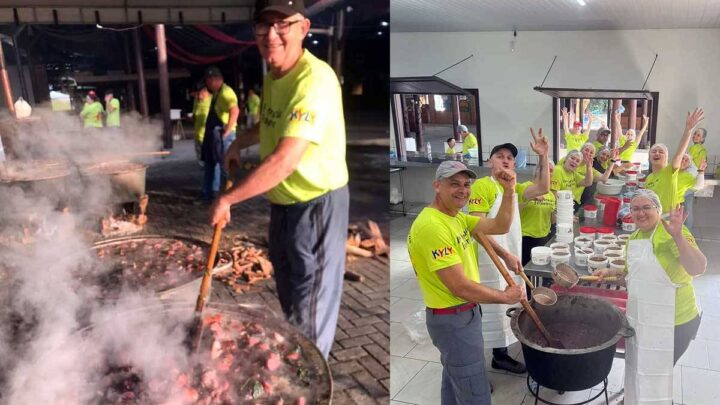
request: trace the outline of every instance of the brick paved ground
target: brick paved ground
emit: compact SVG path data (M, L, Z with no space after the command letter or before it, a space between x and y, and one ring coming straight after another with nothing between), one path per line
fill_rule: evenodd
M335 343L329 360L334 382L333 404L389 403L389 266L375 259L360 259L350 264L348 268L366 277L363 283L346 281ZM172 158L154 164L148 169L147 189L150 199L146 232L181 235L210 242L212 230L207 223L208 206L196 203L202 172L195 161L188 141L180 141L174 148ZM348 160L350 170L351 222L371 220L378 222L385 236L389 235L389 218L387 212L387 198L388 192L386 147L349 147ZM233 208L232 212L233 220L223 233L221 248L229 249L240 238L266 248L269 217L269 205L263 197L258 197ZM226 302L253 303L266 305L277 314L282 314L275 294L273 281L257 287L249 293L238 295L221 283L215 283L211 300Z

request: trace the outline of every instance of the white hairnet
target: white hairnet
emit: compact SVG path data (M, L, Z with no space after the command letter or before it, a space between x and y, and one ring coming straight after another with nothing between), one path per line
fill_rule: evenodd
M577 156L578 158L582 159L582 154L577 150L572 150L568 152L566 156L566 160L571 157L573 156Z
M633 201L638 198L645 198L651 201L657 208L658 214L662 214L662 206L659 198L657 194L653 191L649 189L640 189L636 191L636 192L632 200Z
M593 143L589 142L587 142L582 146L581 150L586 148L590 148L593 152L594 155L597 151L596 148Z
M668 149L666 145L661 143L656 143L650 148L649 153L653 153L652 152L654 149L659 148L663 149L666 155L669 155L669 153Z

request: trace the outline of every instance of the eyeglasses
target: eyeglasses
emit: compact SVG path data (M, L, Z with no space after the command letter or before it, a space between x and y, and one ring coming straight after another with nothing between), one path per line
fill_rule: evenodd
M268 35L271 27L273 27L278 35L283 35L288 33L291 26L296 23L303 21L303 20L286 21L283 20L272 23L262 22L256 22L253 26L254 33L259 36L263 36Z
M652 211L657 209L657 206L651 205L648 205L640 207L635 206L630 208L631 213L634 214L640 213L641 211L647 213L652 212Z

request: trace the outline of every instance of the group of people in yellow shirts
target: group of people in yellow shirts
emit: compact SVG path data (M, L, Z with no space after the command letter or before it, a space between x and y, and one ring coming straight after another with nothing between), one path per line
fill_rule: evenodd
M576 203L581 203L584 188L623 171L622 160L629 160L647 129L646 117L638 137L632 130L622 134L617 113L614 128L621 147L610 149L606 144L610 131L598 130L596 145L589 141L589 130L581 134L582 125L577 125L565 135L569 153L555 167L547 158L547 139L532 132L531 148L539 157L533 180L516 185L514 172L517 149L513 144L498 145L492 149L488 163L492 175L480 179L462 163L450 160L441 163L433 183L436 195L432 203L421 212L411 227L407 241L408 251L426 306L426 324L433 343L440 351L443 360L442 403L489 404L492 385L488 383L483 352L484 347L494 347L492 367L520 373L526 368L516 360L508 361L505 347L514 341L509 330L496 315L504 312L495 308L517 303L526 293L504 283L482 247L472 241L484 239L479 234L495 235L489 239L490 245L508 268L518 273L529 260L532 247L545 245L550 238L557 191L572 190ZM637 226L626 247L626 266L623 270L602 269L593 273L602 279L613 276L628 289L627 316L637 335L627 342L626 403L637 403L639 398L672 399L672 367L687 349L699 328L701 316L692 283L693 278L705 272L707 261L685 223L687 213L680 203L685 192L703 176L706 152L704 146L706 131L696 128L703 118L703 110L697 109L688 115L678 149L670 162L667 147L662 144L652 145L649 156L650 169L644 189L637 192L630 202L630 213ZM660 361L647 363L647 349L657 342L658 333L667 336L653 353ZM698 170L691 176L684 174L693 163ZM689 154L684 154L692 137L693 143ZM642 380L649 373L655 376L653 381ZM658 314L652 319L646 318L649 313ZM465 206L470 215L462 213Z
M120 103L118 99L114 97L112 90L106 91L104 96L105 106L104 108L95 91L90 90L86 96L84 105L80 113L85 128L102 128L105 126L109 128L120 128ZM105 118L105 125L103 125L103 118Z
M206 122L210 108L212 99L212 95L209 91L203 80L197 84L193 95L194 99L192 113L194 127L196 156L199 161L201 160L201 150L205 133ZM260 102L260 98L254 89L249 89L247 95L245 106L246 127L248 130L259 123Z
M445 154L455 156L456 154L460 154L467 158L471 157L474 153L477 157L478 144L476 136L468 130L467 126L463 125L458 125L458 133L463 140L462 145L462 152L457 152L455 149L456 141L454 137L448 138L446 142ZM471 150L475 152L471 154Z

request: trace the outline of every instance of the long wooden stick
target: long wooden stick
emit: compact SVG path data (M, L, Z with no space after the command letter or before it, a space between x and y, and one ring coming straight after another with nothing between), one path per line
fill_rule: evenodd
M497 268L509 286L516 286L514 281L492 247L486 235L479 232L478 237L481 244L486 251ZM522 298L521 304L526 312L531 318L534 323L543 336L551 346L563 348L562 343L558 340L552 338L547 330L544 326L535 312L530 305L526 298Z

